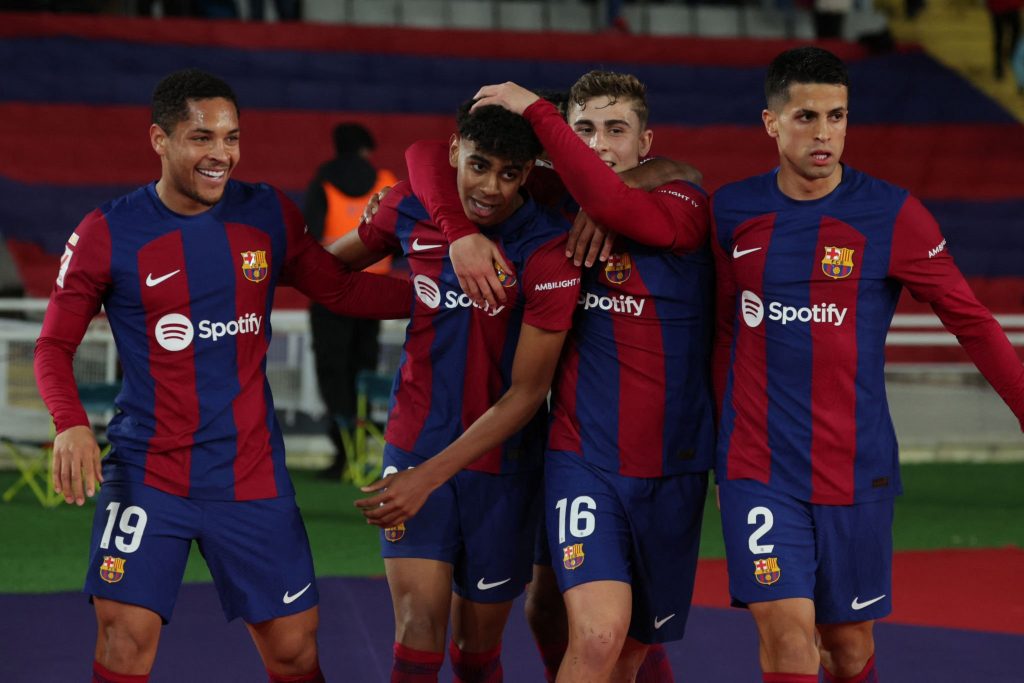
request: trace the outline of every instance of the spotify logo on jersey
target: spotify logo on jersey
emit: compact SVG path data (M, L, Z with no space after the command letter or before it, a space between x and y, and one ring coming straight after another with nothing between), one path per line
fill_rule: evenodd
M744 320L747 325L752 328L756 327L761 324L764 316L764 306L762 300L754 293L748 290L742 292L740 301L741 311Z
M175 313L163 316L157 323L155 332L157 341L163 348L169 351L180 351L188 347L194 337L194 330L191 321L183 315Z
M420 274L413 279L413 285L417 296L424 304L433 309L437 309L441 301L441 293L437 283L427 276Z

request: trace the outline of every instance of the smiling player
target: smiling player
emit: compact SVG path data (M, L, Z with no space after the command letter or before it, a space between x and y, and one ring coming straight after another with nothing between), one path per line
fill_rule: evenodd
M98 624L93 679L96 683L141 683L149 678L163 623L169 623L193 539L207 561L227 618L243 617L272 681L323 682L317 655L318 596L308 541L285 464L283 440L264 368L271 335L269 320L276 285L288 283L339 314L405 318L413 295L407 282L346 271L307 234L299 209L273 187L229 179L240 158L240 127L235 95L226 83L201 71L189 70L168 75L154 90L149 141L162 162L160 179L95 210L84 218L68 241L36 347L35 370L39 389L54 419L53 475L55 489L80 506L104 482L96 508L85 590L94 602ZM76 390L71 361L88 325L104 306L125 376L107 433L112 449L100 473L99 450ZM208 679L199 668L191 678Z

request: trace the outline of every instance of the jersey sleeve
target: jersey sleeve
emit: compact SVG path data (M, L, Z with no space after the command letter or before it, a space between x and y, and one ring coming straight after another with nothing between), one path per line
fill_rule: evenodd
M524 265L522 286L525 298L524 323L549 331L560 331L570 329L581 286L581 269L564 256L567 236L563 234L545 243L532 254Z
M287 237L287 259L282 270L281 283L293 286L311 299L337 314L353 317L377 319L395 319L409 317L412 304L412 286L407 280L374 274L348 271L308 233L302 216L297 207L286 197L278 193L284 217Z
M585 145L565 122L552 104L539 99L524 112L570 193L582 209L595 221L616 232L645 245L681 252L692 251L702 246L707 238L708 220L706 197L701 189L686 183L669 183L651 192L630 188Z
M449 148L447 144L439 141L420 141L410 146L406 152L406 162L409 172L409 181L413 191L427 210L433 223L441 229L450 244L459 238L480 232L478 227L468 219L464 212L457 188L457 173L449 161Z
M109 228L101 211L96 210L83 219L66 244L44 319L41 333L35 344L34 371L39 391L54 421L57 434L73 426L89 425L88 417L79 399L73 372L73 357L92 319L98 312L111 283L110 269L111 247Z
M978 369L1014 413L1024 431L1024 367L1001 327L988 310L979 302L955 264L935 220L916 198L908 197L895 223L889 274L905 285L915 299L929 303L948 331L954 334Z
M726 386L734 333L737 288L732 269L732 260L729 255L729 245L721 242L712 210L711 217L711 246L714 257L716 277L715 308L715 330L712 354L712 376L715 399L716 414L720 417Z
M362 222L358 228L359 237L369 250L376 252L395 252L401 250L401 245L396 233L396 226L399 214L398 206L411 192L410 184L401 182L396 184L380 203L378 210L368 222Z

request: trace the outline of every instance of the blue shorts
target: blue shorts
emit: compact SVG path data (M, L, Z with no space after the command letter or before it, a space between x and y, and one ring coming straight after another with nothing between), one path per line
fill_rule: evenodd
M170 621L193 539L206 560L228 621L240 616L250 624L301 612L319 604L309 541L294 496L248 501L216 501L182 498L140 483L114 482L102 485L93 522L89 566L83 591L93 596L144 607L158 613L166 624Z
M576 453L549 451L545 461L545 518L553 567L562 593L579 584L601 580L619 581L631 584L633 603L629 637L650 644L678 640L683 637L694 586L702 518L707 490L707 473L686 474L656 478L627 477L592 466Z
M498 603L512 600L522 593L532 577L532 553L540 510L539 505L542 471L534 471L501 475L463 470L432 492L418 513L403 524L380 531L381 554L385 558L419 558L439 560L453 565L453 590L467 600L482 603ZM388 444L384 451L384 475L419 465L423 459Z
M851 505L818 505L799 500L753 480L733 480L720 483L720 503L729 574L730 592L736 606L795 597L812 599L815 604L817 622L824 624L873 620L889 615L891 608L892 527L894 503L892 498Z

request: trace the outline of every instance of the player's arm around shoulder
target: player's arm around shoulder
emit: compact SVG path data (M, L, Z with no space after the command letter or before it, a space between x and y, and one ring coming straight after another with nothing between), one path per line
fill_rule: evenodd
M281 272L280 283L294 286L305 295L338 315L374 319L399 319L408 317L413 299L411 284L407 280L368 273L352 272L322 247L307 231L302 214L290 200L279 193L284 216L287 237L286 260Z

